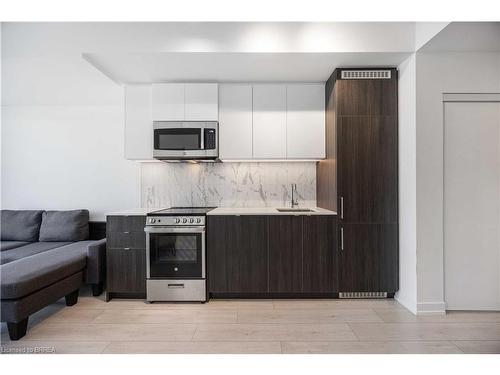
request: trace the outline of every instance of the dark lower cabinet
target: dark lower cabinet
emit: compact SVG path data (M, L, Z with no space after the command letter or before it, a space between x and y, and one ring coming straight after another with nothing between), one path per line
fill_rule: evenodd
M337 257L336 240L336 216L305 216L303 226L303 292L331 292L338 291Z
M146 258L145 249L135 249L111 248L107 250L107 262L108 272L107 285L108 293L115 293L146 294Z
M336 235L336 216L268 216L208 216L207 236L208 277L209 291L212 295L243 296L253 295L258 296L307 296L316 295L331 296L338 291Z
M207 247L208 269L209 291L215 293L260 293L268 291L268 253L267 249L268 239L268 231L267 218L260 216L209 216L207 228Z
M384 292L393 293L398 290L398 224L339 224L340 241L339 248L339 256L340 292Z
M303 221L301 216L269 216L269 292L301 292L303 283L302 270L303 272Z
M114 297L127 298L145 298L146 294L146 245L144 228L146 220L146 216L134 215L115 215L107 217L107 240L106 263L107 270L106 279L106 298L108 300Z

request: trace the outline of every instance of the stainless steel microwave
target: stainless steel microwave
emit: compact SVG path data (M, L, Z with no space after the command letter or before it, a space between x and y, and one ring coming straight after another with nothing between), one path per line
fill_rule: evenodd
M211 122L193 121L187 122L159 121L153 121L154 144L153 157L160 160L214 160L218 158L218 121Z

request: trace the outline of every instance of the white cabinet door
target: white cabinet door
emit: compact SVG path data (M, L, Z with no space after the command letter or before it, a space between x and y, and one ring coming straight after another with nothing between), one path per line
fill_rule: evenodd
M185 92L184 84L152 84L152 117L153 121L183 121L185 116Z
M286 85L261 84L263 85L253 85L253 157L262 159L273 158L282 159L286 158Z
M184 119L187 121L218 121L218 85L210 83L208 84L185 84L185 115Z
M323 84L295 84L291 85L287 85L287 129L286 133L287 143L287 158L321 159L325 157L325 89Z
M131 85L125 87L125 158L134 160L141 159L152 159L153 143L153 128L151 116L151 85Z
M219 105L220 109L219 116L219 155L220 159L252 159L252 86L248 84L225 84L219 86Z

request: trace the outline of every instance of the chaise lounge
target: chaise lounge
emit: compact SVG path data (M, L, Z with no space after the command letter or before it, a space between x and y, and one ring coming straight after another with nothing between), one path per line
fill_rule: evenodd
M57 211L25 210L20 211L1 210L1 264L0 268L1 288L1 322L7 322L10 340L18 340L26 334L28 318L32 314L65 296L67 307L77 303L79 289L84 282L91 285L94 296L102 293L105 271L105 256L106 240L89 240L89 210Z

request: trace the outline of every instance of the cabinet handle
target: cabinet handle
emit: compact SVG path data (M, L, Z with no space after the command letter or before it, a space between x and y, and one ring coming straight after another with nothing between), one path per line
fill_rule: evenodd
M344 198L342 195L340 198L340 218L343 219L344 219Z
M122 232L125 234L129 234L131 232L127 231Z
M130 250L132 248L128 247L125 247L124 250Z
M341 251L344 251L344 228L342 227L340 228L341 244Z

